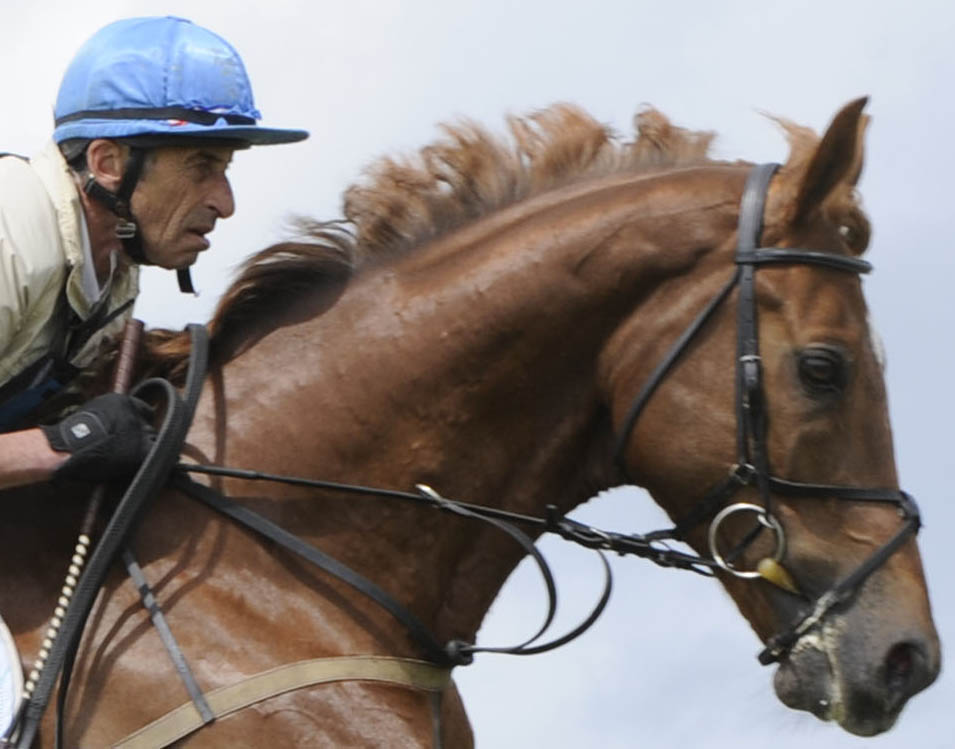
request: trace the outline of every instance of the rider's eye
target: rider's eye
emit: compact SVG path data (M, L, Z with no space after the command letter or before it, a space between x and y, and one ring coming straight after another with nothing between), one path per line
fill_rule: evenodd
M847 368L844 356L839 352L829 347L819 347L805 348L799 355L798 366L800 380L810 395L831 395L841 393L845 388L847 381Z

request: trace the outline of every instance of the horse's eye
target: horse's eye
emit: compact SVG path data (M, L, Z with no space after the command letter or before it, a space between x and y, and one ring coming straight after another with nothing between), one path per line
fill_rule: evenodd
M810 395L832 395L841 393L845 388L847 380L847 368L844 356L839 352L829 347L818 346L804 349L799 355L799 374L801 382Z

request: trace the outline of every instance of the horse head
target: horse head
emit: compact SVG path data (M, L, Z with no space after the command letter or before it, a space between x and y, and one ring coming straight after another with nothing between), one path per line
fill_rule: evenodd
M720 556L719 578L761 639L778 643L779 632L791 628L787 646L764 660L780 660L774 687L784 704L838 722L853 734L870 735L891 728L907 698L930 684L938 673L940 655L914 534L899 531L917 529L917 509L895 490L897 481L878 341L870 326L858 273L868 269L856 260L866 248L870 228L853 195L862 167L863 99L845 106L822 138L785 122L792 148L788 162L770 179L762 222L762 246L782 249L771 262L753 266L755 353L745 351L745 288L738 281L699 331L695 332L626 431L623 453L625 468L672 516L690 544L702 554ZM613 336L602 356L602 377L619 424L662 355L664 344L639 334L642 319L659 319L670 341L685 327L689 309L700 309L739 262L741 228L699 262L696 271L663 284ZM715 486L732 488L733 510L700 512L700 499ZM744 366L750 366L760 379L756 392L746 393ZM828 265L828 258L805 257L806 250L847 259ZM874 501L884 487L893 501ZM760 487L760 460L767 478Z

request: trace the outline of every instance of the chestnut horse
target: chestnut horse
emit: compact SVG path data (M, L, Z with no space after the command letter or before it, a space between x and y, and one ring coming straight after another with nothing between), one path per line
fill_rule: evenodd
M863 100L841 110L822 138L787 122L791 156L768 182L760 245L790 249L771 263L761 254L753 285L725 286L737 268L741 196L753 166L708 160L709 135L677 129L653 110L638 115L638 139L623 145L577 108L563 105L511 123L512 139L503 143L474 126L457 126L413 161L385 160L345 196L348 224L311 224L311 240L277 246L252 259L211 322L213 363L185 449L186 460L405 490L426 483L444 496L538 516L549 503L564 514L605 488L631 481L645 487L677 522L699 513L699 501L739 460L739 444L754 444L765 481L739 482L721 504L745 502L715 535L720 580L779 665L774 685L782 702L867 736L890 728L908 698L935 680L940 654L914 534L898 534L910 504L897 486L883 382L859 280L869 227L853 196L862 164ZM384 656L385 667L423 656L407 628L353 588L174 490L166 490L152 505L131 543L205 695L290 663L347 656ZM232 478L206 481L380 585L443 641L473 641L489 606L524 552L510 538L469 520L394 501ZM187 746L468 747L474 741L453 682L410 685L363 673L353 659L346 676L261 697L181 739ZM65 724L69 746L111 746L189 700L133 585L118 568L109 578L93 610L76 665ZM80 502L51 488L10 493L3 499L1 609L25 659L37 653L79 522ZM741 439L742 416L757 405L737 394L737 358L743 371L761 376L763 426ZM722 288L727 295L660 376L653 375L674 343ZM688 543L708 560L716 505L684 529ZM746 295L757 314L750 353L738 351ZM727 530L743 533L754 516L773 529L735 548ZM168 334L155 357L181 363L183 336ZM778 559L764 579L737 576L774 554ZM892 501L871 501L838 487L875 487ZM835 599L827 594L855 575L855 583ZM804 497L785 482L816 485ZM53 742L48 721L41 730L42 746Z

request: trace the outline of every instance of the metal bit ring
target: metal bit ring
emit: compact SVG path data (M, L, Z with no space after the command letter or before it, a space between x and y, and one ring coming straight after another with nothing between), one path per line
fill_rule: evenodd
M727 517L733 514L746 511L755 513L760 523L775 532L777 542L776 549L772 557L776 562L780 562L785 552L785 536L782 526L777 519L766 511L764 507L749 503L736 503L726 507L715 516L708 531L708 539L710 552L713 559L720 568L740 578L754 579L762 576L757 570L741 570L734 567L723 557L718 548L716 535L721 524Z

